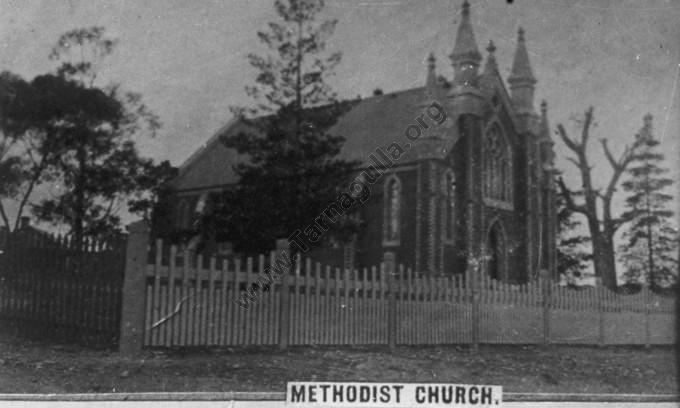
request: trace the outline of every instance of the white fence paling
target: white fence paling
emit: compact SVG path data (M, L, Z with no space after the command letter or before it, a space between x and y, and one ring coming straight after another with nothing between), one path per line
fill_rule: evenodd
M618 294L603 288L575 290L540 280L518 285L501 282L484 277L469 286L463 274L439 276L423 275L404 267L382 263L377 267L349 270L332 269L306 259L297 261L296 269L265 290L254 290L255 297L246 310L237 302L277 258L276 253L243 261L211 258L205 263L202 256L178 251L176 247L163 248L162 241L157 241L152 264L147 266L145 346L189 346L312 345L370 345L388 344L391 338L396 345L496 343L509 344L569 343L590 344L670 344L674 342L674 299L654 294L646 288L636 295ZM394 278L388 272L395 271Z

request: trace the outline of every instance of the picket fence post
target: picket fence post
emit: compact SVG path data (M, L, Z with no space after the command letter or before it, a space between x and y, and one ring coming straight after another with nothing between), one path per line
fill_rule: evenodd
M385 266L385 272L387 276L388 302L388 346L393 349L396 345L396 303L395 290L396 292L395 265L395 253L388 251L384 253L383 259Z
M601 348L605 345L605 308L604 295L608 289L603 286L601 278L597 278L596 287L597 291L598 309L598 327L599 331L598 338L598 343Z
M481 271L477 263L473 269L468 268L468 281L466 285L470 284L472 303L472 334L473 352L479 352L479 344L481 327L480 298L480 287Z
M649 348L651 341L650 319L651 309L651 296L652 292L646 288L644 286L642 290L644 306L645 326L645 348Z
M542 293L543 303L543 344L547 346L550 342L550 318L551 296L551 287L550 274L548 270L542 269L540 272L540 280Z
M290 290L289 283L289 276L291 276L291 272L295 266L292 263L295 259L290 252L290 245L288 239L277 239L276 244L276 259L272 259L272 264L269 268L274 268L274 263L281 264L288 264L290 261L290 269L282 271L280 287L279 322L279 349L286 349L288 346L290 323L290 309L289 294ZM284 256L288 259L283 259Z
M149 226L145 219L128 225L128 234L126 250L126 258L122 297L121 324L120 329L119 352L124 355L133 356L141 352L143 346L145 327L145 287L149 237Z

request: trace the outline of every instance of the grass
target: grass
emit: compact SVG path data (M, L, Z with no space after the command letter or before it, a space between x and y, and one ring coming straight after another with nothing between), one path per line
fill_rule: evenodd
M678 394L675 354L672 347L639 348L635 347L521 346L483 346L476 354L466 347L452 346L422 347L398 347L392 350L382 347L363 348L307 347L282 351L270 348L180 350L146 350L136 359L125 358L112 351L94 351L73 346L53 345L0 336L0 393L32 393L204 391L285 391L286 381L375 381L469 383L502 385L505 392L620 393Z

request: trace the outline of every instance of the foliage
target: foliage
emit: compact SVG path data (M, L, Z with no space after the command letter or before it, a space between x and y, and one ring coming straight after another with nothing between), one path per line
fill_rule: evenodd
M29 199L36 186L53 179L53 172L49 171L51 165L57 161L60 154L56 146L59 136L50 124L49 116L59 110L59 104L54 104L59 92L70 88L65 84L60 88L42 75L29 82L10 72L3 72L0 76L0 87L3 91L0 95L0 166L2 170L0 180L0 213L6 228L10 231L17 228ZM8 200L15 200L18 204L14 224L10 220L5 205ZM46 99L53 101L53 106L45 103Z
M120 212L127 205L132 213L146 214L157 199L159 186L175 173L168 163L155 164L151 159L142 157L136 149L135 139L144 136L154 136L160 125L158 119L143 103L140 95L122 91L117 84L97 85L99 66L113 51L116 42L105 37L103 27L94 27L69 31L60 37L49 58L60 63L55 72L38 76L28 83L8 73L0 77L0 85L13 90L10 97L0 97L3 108L0 123L4 139L14 143L13 161L0 157L0 166L15 169L11 176L3 177L0 192L3 198L20 196L20 215L25 205L32 204L34 214L44 221L68 225L75 241L80 243L85 236L101 237L120 231ZM50 185L49 195L42 194L38 203L28 203L32 193L39 184Z
M237 251L254 252L271 249L275 238L287 237L294 231L313 223L324 207L334 200L347 185L349 175L356 164L337 158L345 138L327 132L349 108L351 103L339 101L327 81L341 58L341 53L325 54L325 42L333 32L336 24L336 20L316 22L324 4L322 0L277 0L274 5L280 21L269 23L267 31L258 32L259 39L271 51L265 56L253 54L248 55L250 63L258 72L254 85L246 87L247 94L254 100L254 106L249 108L237 108L233 110L246 126L244 131L222 138L224 143L248 158L249 162L237 164L234 169L239 179L238 184L215 199L197 226L207 238L234 241ZM346 238L358 225L352 218L346 217L334 225L332 235Z
M575 156L566 158L579 170L581 182L581 188L576 190L569 189L561 178L558 183L564 203L569 211L582 214L586 219L592 243L595 275L601 278L604 286L612 288L617 287L617 277L614 246L614 237L619 228L629 220L624 217L615 217L612 213L612 201L621 177L630 164L641 143L639 138L624 147L620 155L616 158L608 146L607 138L600 139L602 149L609 165L612 170L612 174L604 189L599 188L593 181L592 174L593 167L590 163L588 155L590 151L589 142L594 124L593 108L591 106L585 113L583 119L576 119L581 128L580 138L574 138L569 136L563 125L558 124L558 133L561 139L567 147Z
M576 214L569 210L566 206L563 197L557 196L557 217L558 225L557 250L557 269L559 274L565 276L567 282L576 284L579 279L583 278L592 260L592 255L589 250L591 240L587 235L583 235L579 230L585 228L580 220L576 218Z
M628 177L622 184L623 190L627 192L625 217L631 220L624 233L625 242L620 248L622 261L626 268L623 276L627 282L639 282L648 283L652 288L669 286L677 280L678 231L673 226L673 212L668 209L674 198L667 192L673 181L668 175L668 169L661 167L665 156L658 151L659 142L651 133L651 114L645 118L645 126L637 137L644 141L644 145L635 155L631 165L627 171Z

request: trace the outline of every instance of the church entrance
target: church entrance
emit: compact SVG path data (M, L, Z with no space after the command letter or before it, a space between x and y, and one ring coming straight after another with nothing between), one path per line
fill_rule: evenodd
M505 237L502 228L498 222L495 222L489 230L487 242L487 272L492 279L500 280L504 280L505 276L504 270L505 262Z

